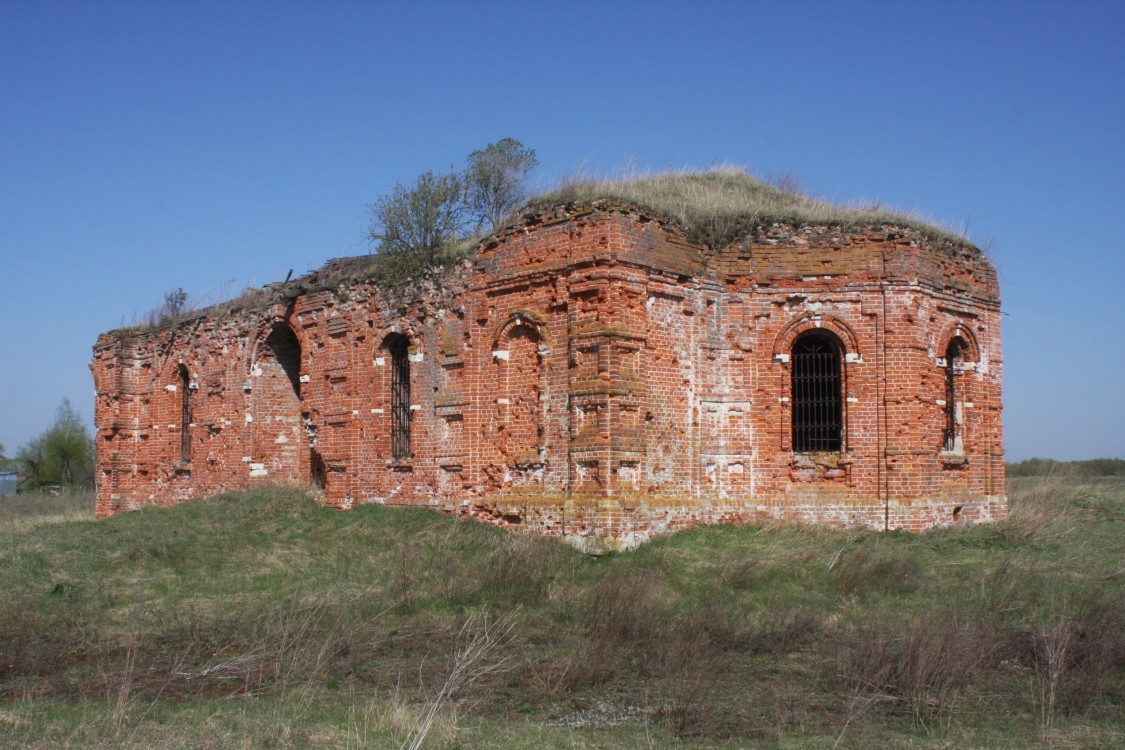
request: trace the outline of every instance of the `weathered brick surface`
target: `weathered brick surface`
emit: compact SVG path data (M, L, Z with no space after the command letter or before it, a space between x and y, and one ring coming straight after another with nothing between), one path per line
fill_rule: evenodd
M370 502L432 506L451 513L563 537L590 550L632 544L658 533L696 524L771 518L894 529L995 520L1006 514L1001 422L1000 306L995 271L977 250L936 246L912 229L761 226L738 246L714 253L688 243L674 228L624 206L563 208L510 228L440 286L388 292L367 280L312 284L333 277L334 264L264 309L226 309L162 331L105 333L95 347L98 516L152 504L167 504L267 481L315 485L327 504L343 508ZM793 452L790 353L794 340L810 329L829 333L841 348L845 418L841 451L817 454ZM411 456L393 456L392 350L396 336L409 344ZM947 417L945 353L953 336L967 345L954 380L959 435L956 450L942 450ZM182 425L183 367L188 372L191 423ZM189 461L181 456L182 429L190 430Z

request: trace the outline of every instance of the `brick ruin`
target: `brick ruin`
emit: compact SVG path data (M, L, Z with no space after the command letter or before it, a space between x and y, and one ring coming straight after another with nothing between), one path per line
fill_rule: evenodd
M158 330L109 332L95 345L97 516L271 483L312 486L327 506L344 509L363 503L427 506L452 514L559 537L592 552L633 545L653 535L697 524L783 519L890 530L998 520L1007 514L1001 420L1001 355L999 295L995 270L978 249L905 226L848 227L759 222L741 242L717 251L689 242L675 223L627 204L599 201L528 213L482 243L475 256L441 277L391 289L363 276L370 257L335 260L315 273Z

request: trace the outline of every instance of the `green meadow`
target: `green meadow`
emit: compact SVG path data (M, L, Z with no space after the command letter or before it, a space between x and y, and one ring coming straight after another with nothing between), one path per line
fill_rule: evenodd
M590 558L554 540L515 534L425 510L366 506L346 512L327 510L299 490L265 489L92 521L90 496L0 498L0 746L39 748L1115 748L1125 746L1125 479L1055 470L1010 481L1011 517L1006 523L910 535L775 524L697 528L651 542L636 550Z

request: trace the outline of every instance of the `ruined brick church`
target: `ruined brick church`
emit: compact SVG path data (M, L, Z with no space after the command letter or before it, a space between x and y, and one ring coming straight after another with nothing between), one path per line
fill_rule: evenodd
M482 241L473 255L445 273L393 288L370 277L371 257L340 259L294 282L276 284L169 326L108 332L95 345L97 516L270 483L312 486L324 504L342 509L365 503L419 506L566 539L590 552L633 545L651 536L695 524L781 519L882 529L911 529L1002 519L1007 511L1002 441L1000 312L996 272L978 248L911 223L805 222L754 217L736 240L715 248L692 238L680 223L656 211L613 198L538 205Z

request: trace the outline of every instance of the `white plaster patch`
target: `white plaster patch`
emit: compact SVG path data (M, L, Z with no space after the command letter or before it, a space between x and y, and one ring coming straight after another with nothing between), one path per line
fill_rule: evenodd
M284 433L280 433L277 437L274 442L277 444L285 444L289 442L289 437Z
M374 361L374 366L385 366L385 357L376 357Z
M306 374L307 375L301 375L299 378L299 382L302 383L306 383L310 382L310 376Z
M507 398L498 398L497 400L497 404L506 405L510 404L510 400Z
M415 404L411 404L410 406L410 410L413 411L418 411L422 408L421 405Z
M253 422L253 415L249 413L248 412L245 416L245 421L248 423Z
M410 362L423 362L423 353L416 353L414 354L409 354L408 358Z
M177 385L173 384L170 384L165 386L165 390L171 392L176 392L178 389Z
M788 363L790 360L790 355L787 353L780 353L774 355L774 359L775 363Z
M862 361L860 353L847 353L845 356L845 363L857 363Z
M382 414L384 413L384 409L382 408L375 408L371 409L371 414Z
M507 350L496 350L492 352L493 358L497 360L509 360L510 352Z

